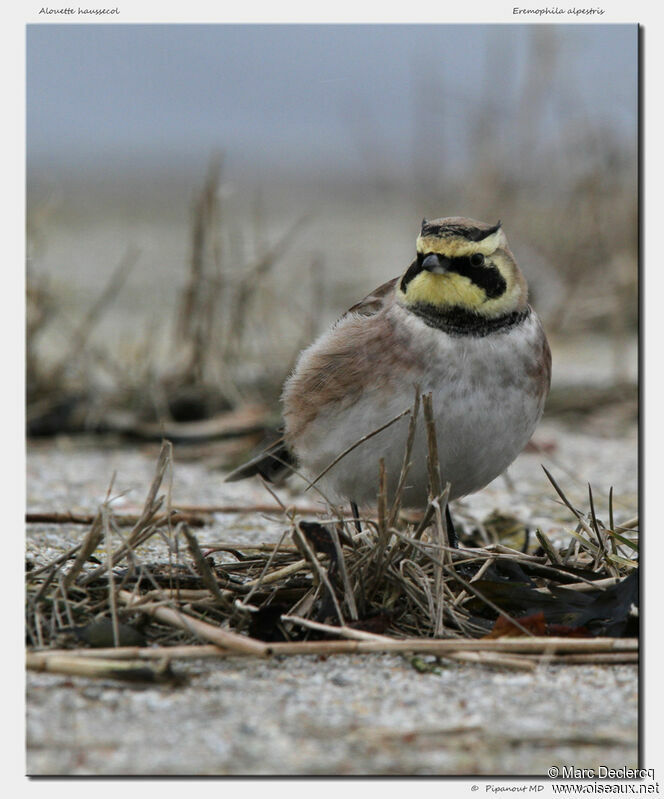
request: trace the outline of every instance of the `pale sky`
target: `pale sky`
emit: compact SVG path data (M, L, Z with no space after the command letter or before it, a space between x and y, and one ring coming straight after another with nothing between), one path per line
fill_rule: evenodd
M489 103L492 134L508 139L527 84L532 52L543 45L533 38L537 26L487 25L388 26L66 25L29 25L27 29L27 138L29 167L129 169L140 159L185 167L206 160L211 149L224 149L235 163L260 169L305 169L312 159L338 170L357 170L370 147L389 163L409 160L420 143L439 136L461 161L471 155L465 148L469 127ZM584 123L601 124L618 138L636 139L637 29L635 25L546 26L553 38L552 70L541 85L546 97L541 136L557 136L566 127Z

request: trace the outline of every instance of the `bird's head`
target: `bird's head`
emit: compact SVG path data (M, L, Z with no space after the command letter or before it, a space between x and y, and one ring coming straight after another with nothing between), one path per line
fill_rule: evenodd
M430 312L446 313L452 309L492 319L523 309L527 302L527 285L510 250L500 222L494 226L463 217L450 217L429 221L423 219L421 231L416 243L416 258L399 281L396 300L402 305L413 310L424 307Z

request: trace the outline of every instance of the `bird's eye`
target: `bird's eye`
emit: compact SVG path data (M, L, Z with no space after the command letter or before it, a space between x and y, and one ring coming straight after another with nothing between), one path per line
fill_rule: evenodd
M470 257L470 261L471 265L476 266L480 266L484 265L485 259L484 255L480 253L475 253Z

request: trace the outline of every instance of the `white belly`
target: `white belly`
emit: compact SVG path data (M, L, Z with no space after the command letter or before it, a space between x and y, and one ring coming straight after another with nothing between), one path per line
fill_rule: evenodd
M417 327L415 340L428 354L425 367L402 372L387 389L384 384L372 388L368 374L368 389L347 403L338 403L322 412L307 427L294 447L303 471L310 479L316 478L344 450L412 405L417 382L423 394L432 392L442 483L451 482L451 499L472 493L482 488L507 468L529 440L542 413L543 399L533 376L532 364L541 332L538 319L533 315L521 326L495 336L454 338L426 326L418 318L408 322ZM317 484L330 500L351 499L360 504L374 502L377 492L379 459L384 458L390 494L395 490L404 457L409 421L407 416L349 452ZM428 495L427 450L423 419L420 414L404 497L404 506L423 506Z

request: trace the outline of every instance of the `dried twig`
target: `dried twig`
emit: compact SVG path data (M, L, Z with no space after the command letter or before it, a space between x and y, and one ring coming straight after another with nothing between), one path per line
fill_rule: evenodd
M123 590L118 592L118 596L128 607L148 614L167 624L187 631L203 639L219 645L229 650L261 657L268 655L268 646L262 642L220 628L194 618L177 610L166 607L156 607L144 605L135 595Z
M429 393L422 396L422 405L426 429L428 455L427 458L427 463L429 478L429 495L430 499L437 497L441 494L442 488L434 414L433 410L432 395Z
M497 652L476 651L472 652L459 652L449 653L446 657L458 662L469 663L474 663L482 665L525 671L533 671L537 669L537 663L526 658L515 655L506 655Z
M154 524L154 518L161 506L163 500L157 498L157 493L160 487L167 469L172 459L172 446L166 440L162 445L157 464L156 473L145 501L143 511L129 534L127 541L115 552L108 562L78 581L81 586L88 585L97 579L109 569L116 565L130 550L145 542L157 529Z
M482 639L397 639L372 634L346 627L340 628L294 617L284 616L283 620L308 626L306 627L349 637L345 640L296 642L265 644L264 651L253 652L222 645L200 645L149 647L122 647L116 648L36 651L30 653L34 663L41 664L52 658L63 657L94 659L120 659L160 660L167 657L190 659L212 657L271 655L294 656L305 654L335 655L359 652L384 653L416 652L447 657L461 653L516 654L524 658L533 658L535 665L542 656L550 657L552 662L586 663L599 662L633 662L639 651L638 639L625 638L555 638L551 637ZM240 636L245 641L253 640Z
M115 659L103 659L96 657L72 656L68 654L49 655L49 657L40 657L40 653L26 653L26 667L31 670L91 678L114 679L141 682L169 682L174 680L175 676L171 670L168 660L164 660L161 664L154 666L147 664L144 659L136 661Z
M282 621L296 624L305 628L353 640L371 640L389 642L393 639L343 625L339 627L307 619L292 615L281 615Z
M420 402L420 396L419 387L416 387L414 403L412 409L409 421L409 426L403 460L401 470L387 524L389 529L394 526L400 510L405 483L410 469L412 453L419 414Z
M102 523L101 512L98 512L93 521L90 529L81 545L75 560L71 568L64 578L63 582L65 588L68 588L73 582L85 564L88 559L100 544L104 535L104 531Z
M306 538L297 525L294 525L293 530L297 538L298 543L302 546L307 560L317 574L324 585L332 602L341 626L345 624L343 614L335 593L329 578L309 544Z
M188 528L186 524L181 524L178 529L181 530L186 539L190 553L205 585L215 598L222 604L226 604L227 600L219 587L217 582L207 561L201 551L196 538Z
M315 654L332 654L370 652L415 652L426 654L444 655L450 652L469 651L505 652L529 654L566 653L633 652L638 650L638 641L634 639L596 638L590 639L543 637L518 637L508 638L472 640L466 639L446 639L440 640L419 638L388 641L325 641L276 643L268 645L269 654L280 655Z
M25 521L29 524L56 524L89 525L94 523L97 514L76 514L68 512L33 512L25 514ZM212 522L211 517L204 517L175 511L170 515L165 513L155 515L153 522L156 528L170 523L175 524L184 522L193 527L202 527L208 525ZM135 526L140 517L136 514L113 514L114 524L120 527Z

